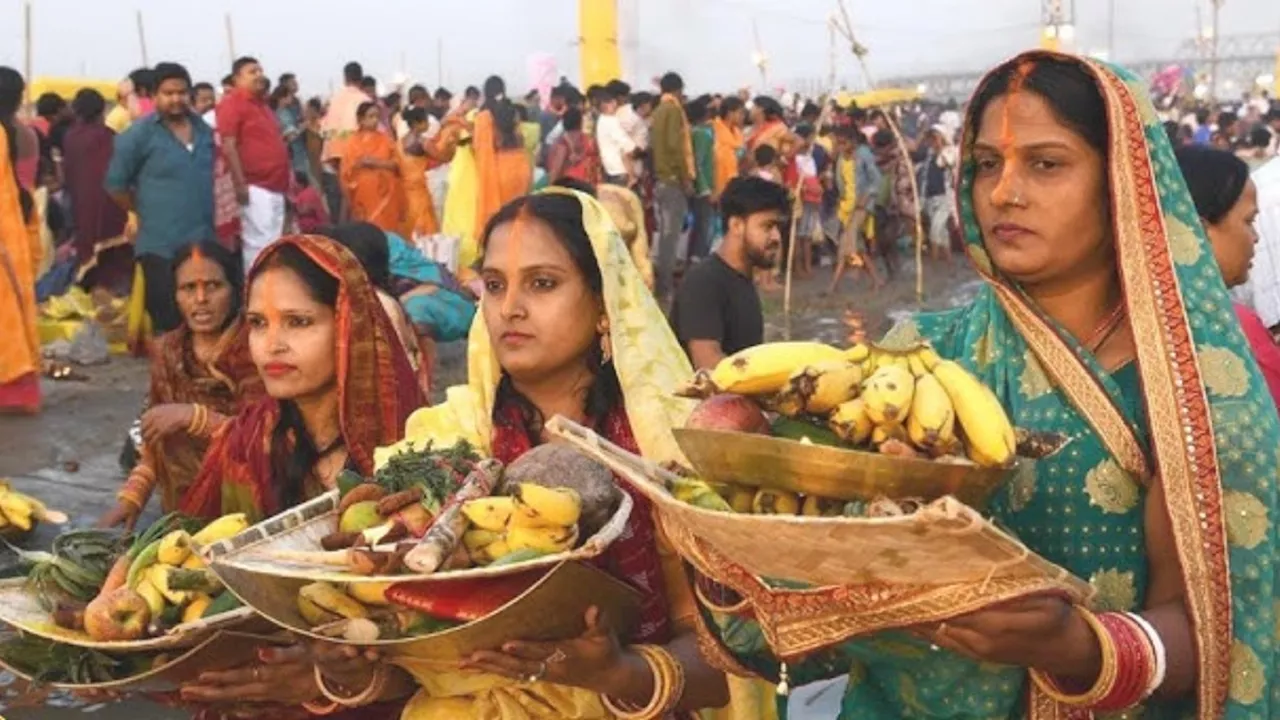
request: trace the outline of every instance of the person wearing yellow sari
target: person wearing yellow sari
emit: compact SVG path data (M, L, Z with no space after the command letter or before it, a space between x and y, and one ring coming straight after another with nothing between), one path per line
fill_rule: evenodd
M478 180L473 131L474 124L477 114L471 100L465 98L455 111L453 116L465 119L457 126L457 148L450 163L443 209L442 227L444 235L459 238L458 266L460 276L476 262L480 254L477 238L476 209L478 198Z
M381 115L376 103L367 102L360 105L358 112L358 130L347 139L341 164L341 182L351 220L368 222L385 231L400 232L405 214L404 184L401 175L401 167L395 141L379 129Z
M584 193L556 187L510 202L488 223L481 275L486 289L481 312L471 330L468 352L469 385L450 388L443 404L417 411L407 422L405 442L449 444L465 438L490 456L509 462L545 440L542 419L560 415L589 426L615 443L656 462L685 461L670 430L683 425L693 406L669 390L693 372L655 301L643 285L621 239L602 205ZM405 709L404 720L602 720L616 716L610 707L645 706L654 696L656 684L642 653L660 653L683 669L685 690L658 703L669 713L683 715L728 703L736 720L759 720L773 717L773 705L758 694L761 685L736 680L728 690L723 674L707 665L697 645L696 604L683 564L668 546L646 500L633 494L637 504L622 537L608 550L603 567L642 592L639 632L631 638L618 638L597 624L598 617L589 611L584 636L551 643L525 643L514 637L498 651L475 653L459 667L402 657L352 675L321 663L321 672L344 688L366 688L377 673L394 673L387 687L404 689L403 679L410 676L419 688ZM379 451L380 460L396 452L394 446Z
M36 323L35 274L41 259L39 216L31 196L19 183L16 168L17 151L16 114L23 97L26 82L16 70L0 66L0 278L0 333L6 340L0 344L0 412L34 413L39 411L41 400L39 383L40 347Z
M521 135L515 106L506 97L505 83L500 77L490 76L484 84L484 106L476 116L472 144L475 158L478 187L475 228L483 228L504 204L530 191L532 182L532 167Z

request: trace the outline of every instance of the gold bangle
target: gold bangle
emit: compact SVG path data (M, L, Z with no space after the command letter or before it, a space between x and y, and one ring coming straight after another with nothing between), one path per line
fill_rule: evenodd
M312 715L321 716L329 715L335 713L342 707L339 703L330 701L329 703L323 705L314 701L309 701L301 704L302 708Z
M1114 688L1118 675L1118 656L1117 649L1110 634L1093 613L1081 606L1077 606L1076 611L1080 613L1098 638L1101 647L1102 665L1099 675L1093 686L1082 694L1072 695L1063 692L1048 674L1033 668L1028 672L1036 686L1048 696L1059 703L1079 707L1090 707L1096 705L1109 695Z
M201 404L193 404L192 417L188 427L188 434L199 437L203 435L208 425L209 412L207 408Z
M368 687L359 694L349 697L343 697L334 693L327 685L320 668L317 664L313 669L315 681L321 693L327 700L349 708L359 707L375 700L381 694L387 683L387 676L386 667L381 665L377 667Z
M654 720L666 716L678 703L684 694L685 678L683 667L666 649L651 645L639 645L632 647L648 664L654 677L654 694L644 708L636 709L606 696L602 696L602 701L606 709L620 720Z

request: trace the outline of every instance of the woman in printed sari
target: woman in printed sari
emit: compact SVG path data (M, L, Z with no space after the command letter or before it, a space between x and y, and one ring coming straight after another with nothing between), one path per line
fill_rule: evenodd
M381 117L378 105L373 102L361 103L358 109L358 130L347 139L341 165L341 180L350 220L369 222L386 231L399 231L404 221L405 211L404 188L396 143L388 134L380 130Z
M1210 241L1217 262L1228 288L1234 288L1247 283L1259 237L1254 225L1259 211L1257 187L1251 178L1248 164L1234 153L1201 146L1189 146L1176 150L1176 156L1196 209ZM1233 302L1233 307L1274 401L1280 401L1280 348L1257 313L1245 304Z
M446 404L416 412L406 427L406 440L451 443L465 438L507 464L546 440L542 420L559 414L585 424L611 440L658 462L682 458L670 430L683 424L692 406L668 391L692 371L653 298L643 286L623 244L602 206L586 195L555 187L504 206L487 227L482 272L486 289L481 312L472 329L468 353L469 385L448 389ZM407 720L542 720L612 718L601 696L644 706L654 693L654 680L633 643L658 647L682 666L686 679L684 696L672 698L670 710L685 712L726 703L724 676L705 665L690 631L695 605L681 561L668 550L643 497L632 494L637 504L624 535L609 549L602 566L643 593L639 635L622 639L596 625L590 612L585 636L556 643L526 643L514 638L498 652L479 652L466 661L463 670L405 659L352 674L321 669L345 688L365 688L376 673L392 673L387 696L417 690L403 717ZM768 717L758 706L735 705L742 720Z
M238 256L216 243L207 241L184 248L174 258L176 302L184 324L157 340L151 360L151 386L141 424L143 442L141 459L118 494L116 507L100 522L104 528L122 524L129 532L158 484L161 491L161 507L165 513L175 511L201 466L211 438L242 409L262 398L263 383L249 354L248 335L240 316L241 286Z
M179 508L188 515L209 518L232 512L245 512L256 520L271 516L333 488L342 469L372 474L374 448L399 441L409 413L425 404L404 351L359 260L335 241L319 236L287 236L262 252L250 273L246 317L251 357L262 376L268 396L245 410L215 433L203 467ZM180 690L184 703L252 711L263 717L287 717L300 706L318 714L331 713L314 681L314 668L304 647L296 646L284 650L260 650L260 665L204 674ZM333 718L397 718L399 705L366 707L354 715L343 713Z
M897 618L914 632L888 632L850 641L788 668L791 684L848 674L842 718L1087 718L1104 706L1141 718L1276 718L1280 712L1272 681L1276 667L1275 538L1277 455L1280 427L1167 139L1137 77L1096 61L1035 51L1000 66L980 84L969 111L958 200L969 255L987 283L968 306L917 317L898 326L886 343L925 339L978 374L998 395L1019 427L1068 433L1073 439L1065 450L1017 473L988 508L996 520L1040 555L1089 581L1097 592L1087 611L1050 596L1029 596L932 625L906 614ZM781 667L766 651L754 620L707 604L703 616L735 660L766 677L778 677ZM838 596L823 591L809 596L815 619L840 616ZM1117 629L1127 628L1127 644L1116 644Z
M529 192L532 180L532 168L519 131L516 108L505 95L505 83L500 77L491 76L484 83L484 104L475 119L472 147L474 152L478 187L475 228L484 228L498 210L514 199Z
M35 274L41 260L40 219L29 190L24 187L18 178L19 132L35 133L17 124L16 113L22 101L25 83L21 75L11 68L0 66L0 278L0 335L5 339L0 345L0 412L34 413L40 410L40 347L36 321Z
M133 251L125 232L127 214L106 192L104 182L114 146L115 133L103 123L105 100L96 90L85 88L77 93L72 103L77 120L64 137L63 169L66 190L71 204L75 227L75 241L80 281L87 290L102 289L116 297L127 295L133 272Z
M755 169L755 152L757 148L764 146L772 147L776 152L777 161L779 165L787 160L794 145L793 138L783 118L783 109L777 101L767 96L761 96L754 99L751 111L752 129L746 140L744 160L748 169Z

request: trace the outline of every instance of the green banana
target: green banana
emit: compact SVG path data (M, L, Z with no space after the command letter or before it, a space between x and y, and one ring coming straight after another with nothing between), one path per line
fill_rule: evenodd
M131 588L136 588L146 570L157 562L159 552L163 537L154 540L134 556L128 571L126 585Z

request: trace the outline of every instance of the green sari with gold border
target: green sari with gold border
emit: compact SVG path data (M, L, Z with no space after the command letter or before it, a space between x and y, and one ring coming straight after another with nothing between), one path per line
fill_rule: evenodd
M987 282L971 304L948 312L921 314L895 327L884 343L929 339L941 355L959 360L994 389L1019 427L1067 432L1074 440L1059 454L1019 473L1000 493L990 512L1038 554L1088 580L1095 589L1094 610L1141 610L1148 587L1144 509L1149 483L1162 484L1185 584L1185 601L1197 642L1197 695L1176 703L1150 702L1121 716L1137 718L1280 718L1280 685L1268 682L1277 665L1276 538L1270 519L1276 508L1280 434L1276 411L1238 322L1165 133L1136 76L1094 60L1078 60L1098 85L1109 117L1108 167L1117 261L1138 358L1110 374L993 267L973 213L971 135L966 134L959 200L968 254ZM1033 691L1023 669L981 664L939 649L899 631L852 640L787 668L793 685L846 673L850 679L840 718L1088 718ZM720 643L744 669L775 679L780 669L753 622L702 607L703 618ZM1036 51L1011 62L1048 57Z

